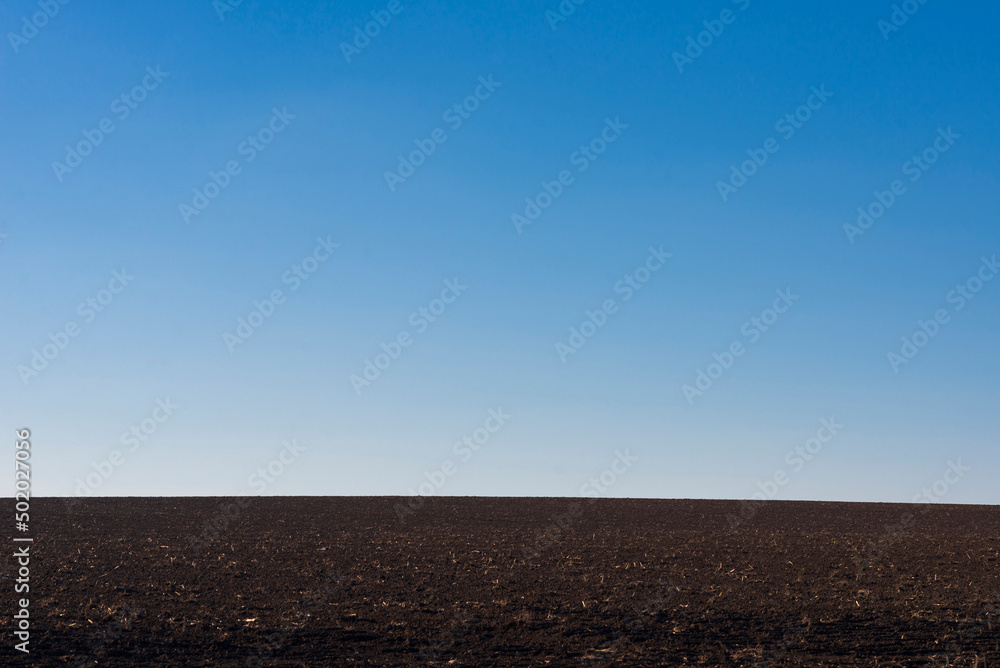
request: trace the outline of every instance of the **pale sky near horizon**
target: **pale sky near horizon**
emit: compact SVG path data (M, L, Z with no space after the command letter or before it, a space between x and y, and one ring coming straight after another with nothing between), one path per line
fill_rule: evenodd
M434 494L651 497L909 501L947 476L939 502L998 503L998 357L1000 221L997 8L994 4L898 3L916 11L894 15L893 2L801 3L720 0L678 3L587 1L562 16L559 2L243 2L234 7L206 0L158 4L2 2L0 60L0 275L5 297L0 304L0 420L8 434L31 428L34 495L406 495L424 488Z

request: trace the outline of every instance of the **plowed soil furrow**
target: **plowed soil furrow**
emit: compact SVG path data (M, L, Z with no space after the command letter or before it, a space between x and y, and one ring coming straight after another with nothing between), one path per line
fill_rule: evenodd
M733 528L740 504L726 501L612 500L580 501L582 512L566 521L569 499L433 498L401 522L393 498L249 498L242 507L223 498L88 499L69 507L62 499L35 499L31 572L32 666L658 666L1000 666L1000 507L936 506L924 512L905 505L769 502L747 524ZM914 510L917 518L904 533L887 537L887 527ZM3 560L5 589L14 597L12 559ZM4 666L16 656L10 641L3 646ZM11 617L4 616L4 636L11 638Z

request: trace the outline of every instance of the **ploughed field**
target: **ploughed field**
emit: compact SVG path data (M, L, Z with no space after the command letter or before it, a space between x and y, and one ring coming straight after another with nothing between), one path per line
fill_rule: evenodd
M417 509L393 497L272 497L268 498L148 498L67 500L39 499L32 501L31 656L14 652L11 614L4 614L3 665L65 666L670 666L1000 666L1000 507L773 502L751 508L734 501L429 498ZM13 608L14 559L2 560L8 611Z

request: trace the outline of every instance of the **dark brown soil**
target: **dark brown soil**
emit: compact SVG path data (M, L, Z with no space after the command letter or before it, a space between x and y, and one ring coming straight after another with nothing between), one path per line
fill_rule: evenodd
M513 666L686 665L725 666L1000 666L1000 507L768 502L737 526L739 502L703 501L435 498L400 519L400 498L285 498L88 499L69 507L64 499L32 501L31 611L33 626L30 658L14 651L10 611L4 615L2 665L80 666ZM14 609L14 559L3 559L5 610Z

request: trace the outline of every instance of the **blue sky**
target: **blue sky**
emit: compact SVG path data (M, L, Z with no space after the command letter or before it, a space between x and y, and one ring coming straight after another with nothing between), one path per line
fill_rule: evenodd
M30 29L37 2L2 3L0 193L0 324L0 423L33 430L33 491L39 495L254 494L250 476L272 465L265 494L410 494L429 481L435 494L574 495L625 451L639 460L600 493L608 496L748 498L909 501L958 461L970 469L938 499L943 502L996 503L999 281L984 281L972 300L954 296L1000 253L998 168L996 7L982 2L957 8L931 0L903 20L888 3L585 2L563 17L556 0L501 3L284 3L247 0L223 13L208 0L154 6L72 1ZM226 337L277 289L281 303L239 344ZM904 365L888 358L940 311L944 321ZM897 182L898 196L862 235L844 230ZM546 189L560 194L527 226L511 221ZM569 339L609 299L612 311L577 350ZM420 145L434 148L402 183L386 180ZM183 215L214 175L225 186L195 215ZM67 149L90 139L101 141L68 172ZM736 343L745 351L726 369L709 366ZM490 423L477 452L453 446ZM844 427L824 443L810 440L830 418ZM794 298L782 314L766 312L789 289ZM378 357L401 336L409 343L392 359ZM671 256L647 274L651 248ZM626 277L649 278L627 300ZM696 395L699 370L719 376ZM135 427L144 437L132 451L123 435ZM374 37L344 49L367 24ZM387 367L362 384L367 362ZM800 468L795 449L817 450ZM79 329L56 350L68 323ZM913 170L925 149L935 162ZM731 182L733 165L752 175ZM740 185L721 196L719 181Z

